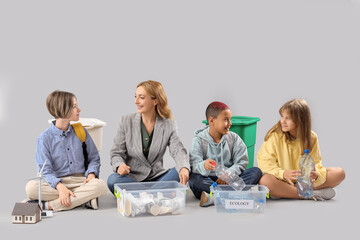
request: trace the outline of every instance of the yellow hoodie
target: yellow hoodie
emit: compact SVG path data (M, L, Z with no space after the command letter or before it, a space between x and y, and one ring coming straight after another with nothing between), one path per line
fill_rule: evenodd
M298 163L299 159L303 154L299 140L290 141L288 144L286 141L286 136L281 132L274 132L269 136L268 140L263 143L257 155L258 165L262 172L274 175L278 179L284 180L283 175L285 170L299 170ZM317 135L312 131L312 149L310 154L313 159L315 163L315 169L318 174L318 178L314 183L314 188L322 184L326 181L326 168L322 165L321 156Z

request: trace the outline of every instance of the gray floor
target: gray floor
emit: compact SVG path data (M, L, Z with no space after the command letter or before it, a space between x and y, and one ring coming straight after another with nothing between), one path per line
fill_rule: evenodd
M60 239L69 238L74 239L79 237L92 239L111 238L122 239L126 237L137 239L185 239L193 236L202 238L222 239L226 237L240 239L244 237L254 237L254 239L279 239L338 239L347 235L346 239L359 239L360 235L356 229L358 225L354 219L359 210L355 200L355 195L350 191L346 191L346 182L336 189L337 195L333 200L321 202L298 200L267 200L265 213L230 214L216 213L215 207L201 208L190 190L186 198L186 207L183 213L179 215L130 217L124 217L119 214L116 207L116 198L109 193L99 199L100 208L98 211L79 208L65 212L55 213L53 218L45 219L35 225L11 225L10 212L6 215L1 215L1 233L12 236L16 239L27 237L45 239L51 235L51 239ZM303 233L310 237L303 238Z

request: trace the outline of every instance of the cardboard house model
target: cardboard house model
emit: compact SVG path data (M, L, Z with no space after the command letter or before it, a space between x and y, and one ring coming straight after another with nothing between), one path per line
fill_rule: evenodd
M12 215L12 223L19 224L33 224L38 222L41 221L41 211L40 206L36 203L16 203L13 210Z

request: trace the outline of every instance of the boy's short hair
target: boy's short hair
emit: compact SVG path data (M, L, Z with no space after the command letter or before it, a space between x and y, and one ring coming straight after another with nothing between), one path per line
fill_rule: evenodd
M49 94L46 100L46 105L49 112L55 119L60 118L69 118L71 115L73 108L73 98L76 98L74 94L69 92L56 90Z
M223 110L230 109L227 105L223 103L218 101L213 101L215 102L210 103L207 108L205 113L206 115L206 119L209 120L209 117L217 118L217 117Z

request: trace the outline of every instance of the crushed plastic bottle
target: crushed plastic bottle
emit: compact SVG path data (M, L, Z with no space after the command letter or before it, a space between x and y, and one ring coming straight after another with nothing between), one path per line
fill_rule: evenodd
M145 213L149 213L155 216L160 215L166 214L170 213L175 214L185 207L185 204L183 200L178 198L172 198L164 197L163 193L159 192L158 191L156 195L148 192L140 192L138 197L136 197L130 193L125 193L125 215L134 217Z
M245 186L246 185L242 178L235 174L235 173L224 166L222 165L217 165L217 163L215 162L210 163L217 168L215 168L215 173L217 177L225 182L236 190L241 191Z
M300 157L299 162L299 169L301 170L301 174L302 175L297 178L297 189L298 195L306 199L312 198L313 194L313 184L312 184L310 176L311 172L314 168L314 161L310 154L308 149L304 149L304 154Z

